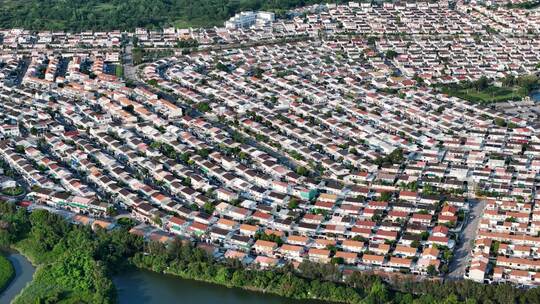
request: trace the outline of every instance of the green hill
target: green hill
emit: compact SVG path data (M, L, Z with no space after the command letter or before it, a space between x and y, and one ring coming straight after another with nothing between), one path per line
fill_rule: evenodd
M245 10L272 10L279 13L291 8L306 5L323 2L323 0L0 0L0 28L10 28L19 27L37 30L62 30L71 31L94 30L110 30L115 29L128 30L137 27L145 27L149 28L173 25L180 27L222 25L225 20L237 12ZM347 2L341 0L325 2Z

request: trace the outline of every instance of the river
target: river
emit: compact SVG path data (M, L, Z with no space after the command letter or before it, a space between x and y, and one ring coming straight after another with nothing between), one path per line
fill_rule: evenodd
M0 294L0 303L10 303L32 279L35 269L31 263L23 256L20 253L10 252L7 257L13 265L15 270L15 277L5 290Z
M216 303L223 304L321 304L321 301L303 301L290 299L273 295L226 287L208 283L181 279L170 275L160 274L145 270L129 270L117 276L113 280L118 292L119 304L170 304L174 303L189 304L212 304ZM22 255L12 251L7 256L15 268L15 278L0 295L0 304L10 303L32 279L35 269L29 261Z
M170 304L174 303L189 304L212 304L216 303L223 304L305 304L324 303L317 301L304 301L294 300L277 296L249 291L236 288L229 288L222 286L201 282L189 280L185 280L169 275L160 274L145 270L131 270L114 278L114 282L117 288L119 301L120 304Z

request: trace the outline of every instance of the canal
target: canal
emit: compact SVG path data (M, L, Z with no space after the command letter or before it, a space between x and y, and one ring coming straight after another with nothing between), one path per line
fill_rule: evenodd
M0 303L4 304L10 303L32 279L35 269L31 263L22 255L18 253L14 252L10 252L7 257L13 265L15 270L15 277L5 290L0 294Z
M160 274L145 270L131 270L114 278L120 304L170 304L174 303L189 304L212 304L216 303L223 304L305 304L324 303L317 301L304 301L294 300L277 296L249 291L236 288L229 288L222 286L190 280L184 280L170 275Z

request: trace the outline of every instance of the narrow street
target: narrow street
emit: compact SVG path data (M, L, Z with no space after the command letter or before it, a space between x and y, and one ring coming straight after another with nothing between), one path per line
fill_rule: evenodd
M127 79L136 79L136 69L133 65L133 61L132 54L133 45L131 41L125 46L124 51L122 57L123 55L123 59L124 65L123 63L124 73L124 77Z
M447 279L452 280L458 280L463 278L465 274L465 271L470 259L470 252L472 247L472 243L476 237L478 225L483 211L486 205L486 200L473 200L471 203L471 209L466 220L466 223L460 235L461 237L457 243L454 252L454 257L451 263Z

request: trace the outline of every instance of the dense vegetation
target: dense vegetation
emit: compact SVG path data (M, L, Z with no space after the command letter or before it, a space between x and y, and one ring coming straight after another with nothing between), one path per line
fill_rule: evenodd
M310 299L315 298L329 301L353 303L359 303L365 294L349 286L338 284L315 277L309 280L299 276L289 268L280 269L273 271L246 270L236 261L229 261L228 265L217 263L202 250L176 242L174 246L167 248L157 243L150 243L147 248L150 255L137 254L133 260L138 267L150 269L159 272L166 272L187 279L195 279L232 287L237 287L271 293L298 299ZM366 292L373 297L378 297L379 292L384 292L385 286L379 281L376 286ZM302 267L317 269L313 272L326 273L323 266L307 263ZM324 279L330 279L339 277L339 272L332 266L328 265L330 276Z
M272 10L279 13L294 7L311 4L325 2L321 0L183 0L52 0L45 1L38 0L0 0L0 28L24 27L29 29L78 31L85 30L108 30L115 29L126 30L138 27L160 27L174 25L181 27L222 25L225 20L237 12L247 10ZM328 2L347 2L341 0Z
M509 1L505 6L506 8L515 9L533 9L538 7L539 5L540 7L540 1L534 0L536 1L532 1L517 3L513 3Z
M14 268L12 264L4 255L0 254L0 292L2 292L7 286L13 278L15 274L15 272Z
M142 248L142 239L130 234L125 230L119 230L108 233L104 231L93 232L89 227L73 225L68 223L60 217L43 210L38 210L28 215L23 208L18 210L11 204L0 203L0 220L5 224L0 227L0 246L12 246L28 257L38 268L31 284L16 298L15 303L111 303L115 302L115 290L110 277L113 272L122 269L126 264L126 259Z
M499 303L540 303L540 289L534 289L526 291L517 289L509 285L487 285L466 281L447 282L443 283L430 281L416 282L403 278L399 278L388 283L382 281L379 277L369 273L356 272L344 278L335 265L303 262L296 271L289 266L271 271L250 270L244 267L237 261L228 261L219 264L202 250L177 241L167 247L159 243L148 243L145 247L145 254L138 252L131 261L138 267L171 274L187 279L194 279L229 286L267 292L298 299L309 299L314 298L330 301L349 303L367 303L371 304L386 303L406 304Z
M101 230L93 231L88 227L69 224L60 217L42 210L37 210L30 214L7 203L0 203L0 246L12 246L31 259L38 267L33 281L14 302L17 303L115 303L116 293L110 277L130 265L158 272L170 273L179 277L205 281L224 285L262 291L299 299L315 298L346 303L394 303L398 304L473 303L521 303L540 303L540 288L524 291L508 285L493 286L464 281L442 283L434 282L413 282L402 278L386 283L373 274L356 272L344 278L336 265L305 262L296 270L289 266L269 271L246 269L237 261L218 262L203 250L190 244L176 240L168 245L155 242L144 243L140 237L129 234L127 230L131 225L109 232Z
M145 250L147 254L139 253L133 258L133 262L137 267L149 269L158 272L163 272L178 276L185 279L194 279L232 287L236 287L281 295L287 297L299 299L319 299L327 301L350 303L361 303L364 299L368 303L385 303L390 300L387 288L378 278L366 276L355 276L346 284L340 284L333 282L340 280L341 274L334 265L323 265L306 262L300 265L301 276L290 267L286 267L272 271L256 270L245 269L237 260L231 260L224 263L218 263L201 249L176 241L172 245L167 247L160 243L152 242L147 244ZM354 289L353 284L359 287ZM382 302L378 299L385 299Z

